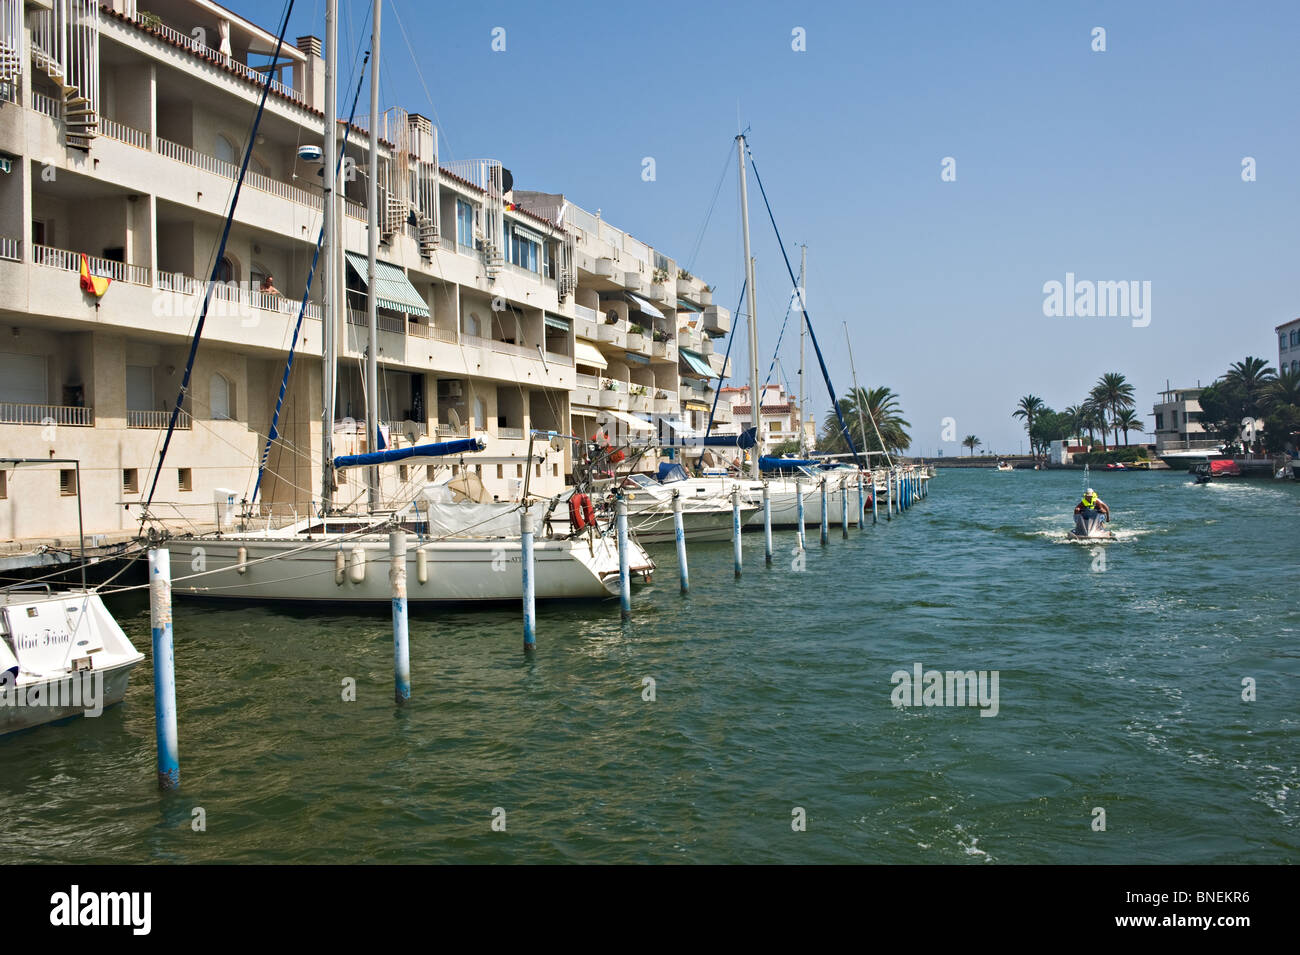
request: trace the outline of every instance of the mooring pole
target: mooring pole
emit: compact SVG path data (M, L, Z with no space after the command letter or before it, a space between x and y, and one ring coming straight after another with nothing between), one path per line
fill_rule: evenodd
M806 550L805 523L805 514L801 480L796 479L796 486L797 507L798 521L798 539L800 550Z
M154 683L154 697L158 785L164 791L178 788L180 783L173 641L173 627L171 601L170 555L167 549L155 549L148 552L150 580L150 606Z
M841 492L841 510L842 532L842 539L848 539L848 514L847 491L846 480L842 477L840 490Z
M521 546L521 560L524 642L524 652L535 651L536 641L535 633L536 623L534 543L534 519L527 507L520 514Z
M689 589L689 577L685 534L680 493L675 490L673 494L673 507L675 536L679 566L681 591L684 595Z
M892 516L894 505L893 484L894 476L892 467L887 473L887 521L892 521Z
M771 565L773 561L773 547L771 513L770 488L765 481L762 491L762 502L764 518L765 552L765 561L767 565Z
M407 592L407 543L405 530L398 529L391 532L389 544L390 558L389 578L391 587L394 654L395 702L403 706L411 697Z
M864 481L860 470L857 477L858 507L858 520L857 525L860 531L864 530L865 520L865 503L863 487Z
M620 494L616 504L617 539L619 562L621 610L624 618L629 617L631 612L628 536L627 503Z
M740 508L739 487L735 486L732 491L733 540L734 560L734 571L737 578L741 577L742 569L742 550L741 531Z
M821 507L820 526L820 542L822 546L828 545L828 503L827 480L825 476L822 476L820 484L820 503Z
M873 521L873 525L878 524L878 496L876 484L876 479L875 470L869 471L871 483L872 511Z

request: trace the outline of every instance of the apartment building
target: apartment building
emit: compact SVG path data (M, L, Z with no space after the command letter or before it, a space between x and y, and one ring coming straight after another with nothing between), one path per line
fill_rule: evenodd
M1154 404L1153 413L1155 421L1156 453L1209 449L1216 447L1221 443L1216 436L1206 431L1201 421L1201 409L1198 399L1203 388L1170 389L1160 392L1160 400Z
M323 212L321 168L299 151L324 140L322 41L302 36L272 64L275 36L207 0L152 0L146 13L131 0L0 0L0 443L5 457L78 459L83 487L56 468L0 472L0 540L75 535L79 489L88 533L133 529L177 394L256 105L268 71L273 79L218 276L182 416L154 497L154 513L180 523L210 521L216 491L249 497L302 300L308 297L293 369L259 502L279 514L306 513L319 496L324 416L322 276L306 286ZM379 302L380 419L392 447L452 436L481 436L487 449L445 466L478 475L491 496L517 497L527 473L533 493L559 492L572 468L571 452L538 442L529 459L530 428L588 435L603 423L648 436L682 421L683 402L708 400L712 375L725 371L711 344L729 329L730 315L712 304L709 288L656 250L555 195L513 189L514 174L498 160L442 160L433 124L424 116L396 108L337 127L345 157L343 233L346 300L338 326L338 397L331 419L335 454L365 451L363 371L367 342L366 293L373 280ZM369 124L380 136L379 264L370 277L365 250ZM408 497L441 466L384 467L384 497ZM365 495L362 474L342 472L335 500L345 505ZM82 288L84 270L111 282L102 296Z
M765 446L769 448L785 442L799 440L801 420L800 410L794 396L789 395L782 384L768 384L762 389L761 410L761 422ZM722 388L722 400L729 407L723 421L715 420L714 431L721 434L739 434L741 430L752 426L752 412L749 386ZM815 444L815 432L808 435L808 446L812 448Z
M1300 372L1300 317L1274 327L1278 338L1279 357L1277 368L1279 374L1285 371L1295 373Z

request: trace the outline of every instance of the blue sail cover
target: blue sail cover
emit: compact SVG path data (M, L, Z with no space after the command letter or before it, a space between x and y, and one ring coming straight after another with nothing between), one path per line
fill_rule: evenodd
M415 457L432 457L453 455L484 450L485 444L481 439L468 438L448 441L355 455L339 456L334 459L334 468L339 469L361 466L370 466L393 462Z
M688 480L688 476L685 470L680 463L668 462L660 462L658 470L658 481L665 484L671 482Z
M759 460L760 471L776 471L801 467L817 467L821 462L813 459L802 459L771 456L761 456Z
M743 449L749 449L755 447L757 443L756 436L756 428L746 428L740 435L713 435L703 438L703 445L709 447L737 447Z

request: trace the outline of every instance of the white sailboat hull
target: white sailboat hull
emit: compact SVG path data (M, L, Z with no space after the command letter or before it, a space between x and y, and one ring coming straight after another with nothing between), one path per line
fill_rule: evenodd
M334 604L388 604L392 598L388 536L369 536L313 542L299 538L244 536L171 542L174 595L238 600ZM420 542L411 535L407 555L407 598L410 603L483 603L522 600L522 559L519 539L493 539ZM591 536L572 540L537 540L533 548L536 599L592 599L617 595L619 586L617 544L611 539ZM650 574L654 561L632 540L629 567L633 574ZM423 552L424 574L420 573L418 552ZM343 570L337 562L340 552L343 556Z

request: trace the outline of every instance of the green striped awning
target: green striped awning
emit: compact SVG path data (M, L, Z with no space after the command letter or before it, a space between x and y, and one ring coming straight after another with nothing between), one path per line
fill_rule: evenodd
M402 268L377 260L375 292L379 307L422 317L430 317L429 309L423 298L410 282ZM369 288L368 257L352 252L346 252L347 260L363 283Z
M701 355L689 349L679 347L679 355L688 365L694 373L708 379L717 377L706 359Z

